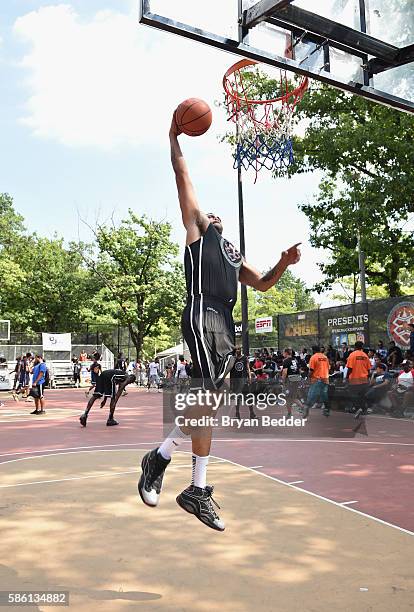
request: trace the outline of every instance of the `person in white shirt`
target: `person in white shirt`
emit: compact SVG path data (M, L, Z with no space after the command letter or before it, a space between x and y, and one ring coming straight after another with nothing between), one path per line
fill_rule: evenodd
M414 407L414 373L413 364L407 360L403 364L403 369L397 377L397 386L388 394L393 406L393 416L404 416L405 410L411 407Z
M148 375L147 392L151 391L150 390L151 384L154 384L157 388L159 393L161 392L160 383L160 375L159 377L160 370L159 359L157 358L149 364L148 369Z
M177 365L176 370L175 377L177 381L181 392L183 388L187 385L189 379L187 371L187 364L185 361L184 356L180 356Z

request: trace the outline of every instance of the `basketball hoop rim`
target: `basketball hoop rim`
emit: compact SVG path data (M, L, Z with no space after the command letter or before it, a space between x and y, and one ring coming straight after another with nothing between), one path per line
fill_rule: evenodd
M249 105L260 105L271 104L279 102L286 103L289 99L293 97L296 103L299 99L301 99L308 88L309 84L309 80L308 77L303 77L301 82L298 87L277 98L262 100L249 99L242 96L240 96L229 90L228 83L228 77L243 68L253 65L260 64L257 61L248 59L242 59L231 66L224 75L223 80L223 87L226 94L228 96L236 102L243 102Z

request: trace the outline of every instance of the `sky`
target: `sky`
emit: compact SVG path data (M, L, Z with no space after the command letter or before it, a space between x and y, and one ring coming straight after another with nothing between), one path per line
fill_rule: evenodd
M213 123L206 135L197 138L179 137L202 210L217 212L222 218L226 237L238 245L237 173L233 168L231 147L218 141L228 127L224 110L216 105L222 98L222 75L238 57L138 24L138 0L1 0L0 5L0 130L2 145L0 152L0 192L7 192L13 197L16 209L24 216L28 229L50 238L56 233L68 240L93 239L88 226L114 218L119 220L126 216L129 207L140 214L172 222L174 240L183 246L185 237L179 213L175 182L170 163L168 131L174 109L184 98L195 97L204 98L213 109ZM243 174L246 234L246 254L249 261L261 270L269 269L279 260L281 250L302 241L302 260L292 271L309 286L322 279L317 263L326 260L327 254L312 248L308 241L309 229L307 219L298 209L298 204L312 202L322 175L310 173L283 180L274 180L265 170L254 185L254 174ZM200 4L189 0L180 0L173 12L174 0L153 0L154 10L189 21L204 27L234 36L235 18L234 7L224 15L222 0L211 0L208 14L200 15ZM328 295L317 299L324 305L331 305ZM220 15L220 25L210 23L214 14Z

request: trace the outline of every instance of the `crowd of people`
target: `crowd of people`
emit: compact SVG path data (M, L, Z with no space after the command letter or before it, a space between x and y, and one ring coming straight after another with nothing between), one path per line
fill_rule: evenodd
M252 356L243 357L239 348L232 378L241 378L245 389L258 387L262 390L274 382L280 383L291 397L288 403L288 415L298 396L298 388L306 379L311 383L321 381L326 385L326 393L337 384L343 391L335 395L338 400L347 400L351 410L355 411L356 416L373 411L388 412L394 416L400 417L410 410L414 410L414 355L411 349L403 352L392 340L386 348L380 340L375 348L366 348L361 341L350 347L344 343L338 348L331 346L317 346L296 351L288 347L281 351L270 348L255 349ZM315 354L319 356L319 361L324 363L324 376L318 378L312 366L312 359ZM332 391L323 403L327 405L324 412L328 415ZM364 362L364 370L360 369L360 364Z
M49 371L43 356L39 354L35 354L28 352L25 354L17 357L14 372L14 377L12 393L13 400L17 402L21 399L28 401L34 401L35 409L30 413L36 415L45 414L45 405L44 392L45 388L49 383Z

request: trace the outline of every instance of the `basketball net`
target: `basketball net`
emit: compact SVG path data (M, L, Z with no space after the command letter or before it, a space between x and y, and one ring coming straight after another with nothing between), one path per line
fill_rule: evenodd
M246 170L250 167L256 171L255 183L259 172L263 167L271 171L288 167L294 162L292 141L293 127L293 116L297 105L302 98L308 87L308 78L304 77L296 88L292 88L288 81L286 71L280 69L280 96L272 99L252 99L249 94L252 70L258 63L253 60L243 59L229 68L223 77L223 85L225 92L225 103L228 114L228 120L236 123L236 148L234 154L234 169L242 167Z

